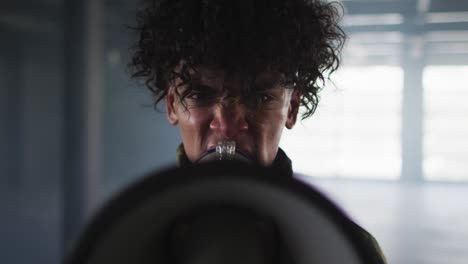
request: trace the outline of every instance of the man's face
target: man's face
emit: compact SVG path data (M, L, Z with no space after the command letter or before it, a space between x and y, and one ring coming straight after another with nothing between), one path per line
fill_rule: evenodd
M265 72L256 76L254 83L254 92L249 94L250 99L243 96L233 96L245 83L238 74L230 73L223 70L204 67L200 67L195 71L190 72L193 91L184 98L185 107L180 100L175 89L182 93L187 87L178 85L183 82L180 79L169 85L169 89L166 98L166 107L168 119L171 124L179 126L184 148L188 159L193 162L197 160L207 151L214 148L219 141L236 141L236 149L250 156L259 164L265 166L271 165L276 156L283 127L292 128L295 123L300 100L300 95L296 90L288 89L280 83L281 73ZM255 107L248 103L254 101Z

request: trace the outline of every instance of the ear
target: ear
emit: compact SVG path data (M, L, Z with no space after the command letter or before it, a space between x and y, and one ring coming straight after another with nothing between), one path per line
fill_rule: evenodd
M291 95L291 98L289 104L287 118L285 126L289 129L293 128L297 120L298 111L300 103L300 94L298 90L294 89Z
M168 120L171 125L177 125L178 123L178 118L179 118L177 113L178 107L177 95L175 94L174 87L172 86L168 88L168 90L167 94L165 98L166 108L166 112Z

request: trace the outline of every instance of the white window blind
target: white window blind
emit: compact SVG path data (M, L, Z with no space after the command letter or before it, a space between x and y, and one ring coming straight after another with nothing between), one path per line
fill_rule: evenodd
M293 162L294 171L311 176L383 179L395 179L399 177L401 169L401 146L400 141L401 119L401 101L403 81L403 73L400 67L377 66L353 67L343 68L333 77L336 89L329 85L322 93L319 107L313 116L303 121L299 121L293 129L285 131L280 145L286 152Z
M424 177L428 180L438 180L447 181L468 180L468 66L429 66L425 68L423 77L424 97L424 113L423 168Z

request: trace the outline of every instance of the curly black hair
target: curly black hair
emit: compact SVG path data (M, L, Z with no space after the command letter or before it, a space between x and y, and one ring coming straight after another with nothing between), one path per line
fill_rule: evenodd
M345 34L338 24L340 17L340 4L336 2L329 2L322 0L153 0L145 2L145 6L137 13L137 24L134 28L139 36L132 50L132 58L129 64L134 78L142 78L147 88L154 94L155 106L167 95L169 83L179 76L188 87L181 95L181 100L190 93L190 77L189 70L201 65L214 65L242 73L245 80L252 80L256 74L265 70L279 72L284 76L284 84L298 90L301 95L301 105L306 108L302 115L303 119L313 115L319 100L318 94L325 84L326 76L336 70L340 63L340 53L346 38ZM175 73L174 68L184 62L182 69Z

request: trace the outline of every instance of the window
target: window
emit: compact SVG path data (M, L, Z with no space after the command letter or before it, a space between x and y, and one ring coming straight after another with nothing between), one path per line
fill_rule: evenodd
M382 66L370 66L368 67L350 67L340 69L333 78L336 90L329 86L322 92L320 104L315 114L308 119L298 122L292 130L285 131L281 145L293 162L294 171L310 176L385 179L395 179L399 177L401 169L401 145L400 141L401 119L401 101L403 81L403 73L400 67Z
M468 180L468 66L429 66L425 69L423 77L424 97L424 127L423 150L423 169L424 177L429 180L440 180L444 181L463 180Z

